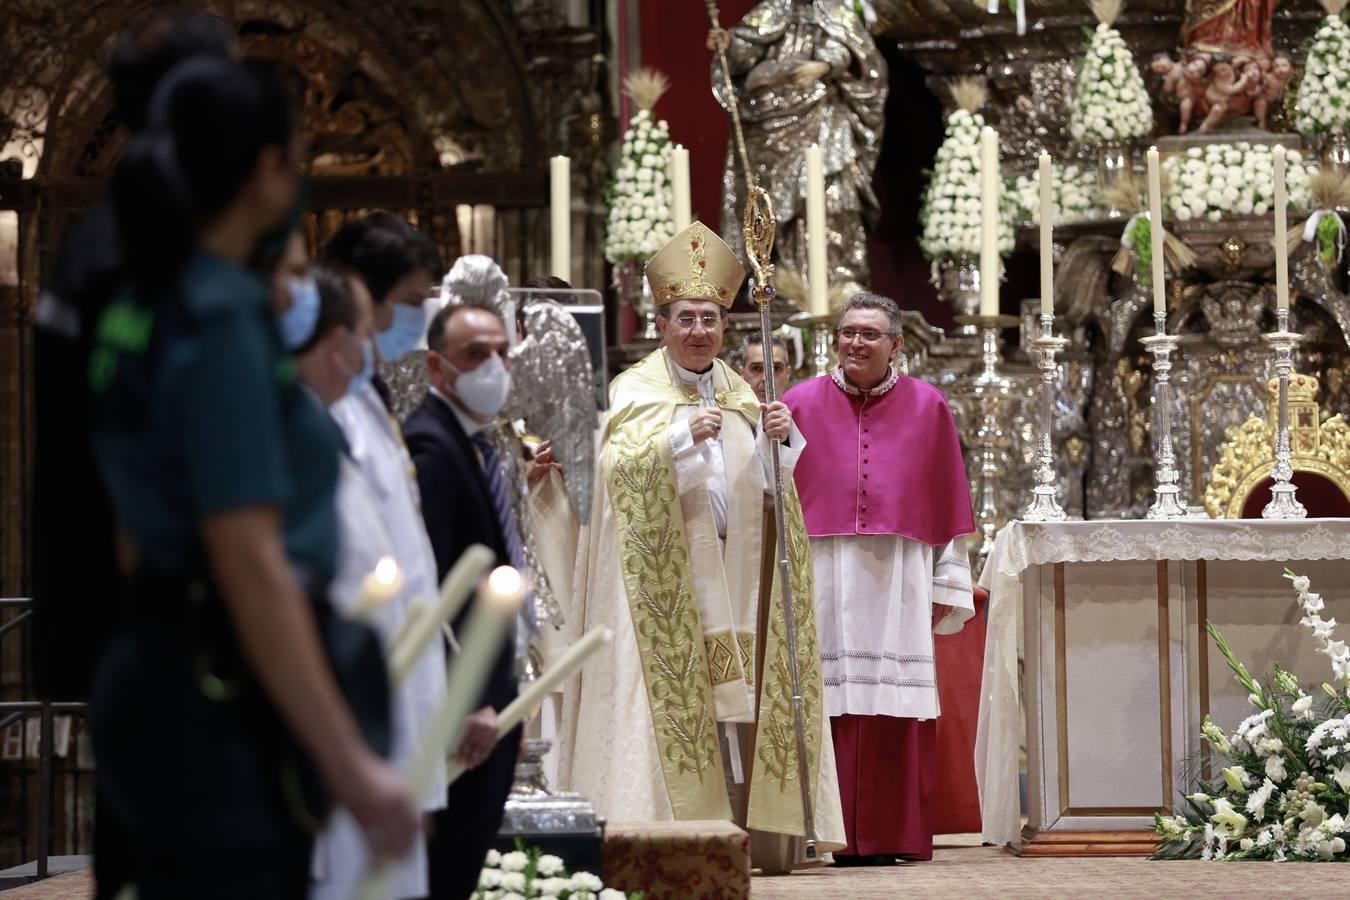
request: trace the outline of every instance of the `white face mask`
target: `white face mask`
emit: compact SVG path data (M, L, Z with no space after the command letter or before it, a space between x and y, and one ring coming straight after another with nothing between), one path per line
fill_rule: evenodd
M461 371L442 354L436 353L438 357L458 376L454 388L454 393L470 411L484 418L493 418L499 413L509 396L511 385L511 376L500 355L495 353L479 366L468 372Z

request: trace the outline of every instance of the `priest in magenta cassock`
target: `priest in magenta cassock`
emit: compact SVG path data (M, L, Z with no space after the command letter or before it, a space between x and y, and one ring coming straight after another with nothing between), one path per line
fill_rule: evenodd
M823 675L839 777L848 847L834 856L839 864L886 864L897 858L924 860L932 858L931 799L936 782L935 720L939 713L933 633L955 633L974 613L966 537L975 531L959 439L944 396L932 386L899 373L892 364L902 345L900 311L894 300L860 292L843 307L838 331L840 364L832 373L796 385L785 398L808 445L794 471L813 556Z
M781 454L787 472L805 447L785 405L763 406L742 378L719 358L729 308L746 272L718 235L696 221L653 257L645 270L657 303L663 345L613 380L598 461L591 518L580 549L574 594L583 605L568 621L579 633L604 624L616 634L611 650L595 657L565 694L561 741L561 781L584 795L611 821L732 819L752 830L765 868L787 867L781 836L804 833L784 627L777 586L761 598L769 436L787 440ZM786 497L798 649L819 850L843 847L844 832L818 654L809 543L794 490Z

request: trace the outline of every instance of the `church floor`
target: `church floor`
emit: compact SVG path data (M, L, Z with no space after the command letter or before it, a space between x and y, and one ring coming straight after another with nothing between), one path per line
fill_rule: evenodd
M790 876L754 878L751 900L889 900L904 896L927 897L940 896L1017 898L1136 897L1184 897L1206 895L1227 897L1346 897L1346 871L1338 865L1255 863L1154 862L1142 859L1021 859L996 848L977 846L978 836L941 836L932 862L883 868L830 868L796 873Z
M1188 897L1202 894L1225 897L1346 897L1346 868L1336 865L1253 863L1221 865L1197 862L1154 862L1138 859L1020 859L999 849L977 846L977 836L942 836L932 862L884 868L829 868L776 877L756 877L752 886L752 900L886 900L909 895L924 897L1072 898L1081 897L1141 898ZM92 875L88 869L3 892L4 900L84 900L92 895Z

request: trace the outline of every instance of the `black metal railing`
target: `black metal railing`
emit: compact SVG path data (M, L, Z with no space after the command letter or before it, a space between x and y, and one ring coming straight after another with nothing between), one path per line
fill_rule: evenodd
M87 715L88 705L81 702L51 702L39 700L19 700L15 701L0 701L0 733L35 714L38 720L39 735L38 744L36 848L36 876L39 880L47 877L52 844L53 777L54 737L54 718L58 715ZM7 608L21 608L21 612L0 624L0 638L32 619L31 598L0 598L0 610Z

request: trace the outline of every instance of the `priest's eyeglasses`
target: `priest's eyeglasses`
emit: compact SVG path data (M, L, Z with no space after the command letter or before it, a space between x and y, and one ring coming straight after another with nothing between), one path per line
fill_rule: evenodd
M865 343L869 344L873 344L890 335L874 329L857 329L849 327L836 329L839 340L860 340Z
M722 321L720 314L707 313L699 315L685 313L674 318L676 323L682 330L691 331L697 325L701 325L705 331L714 331L720 328Z

